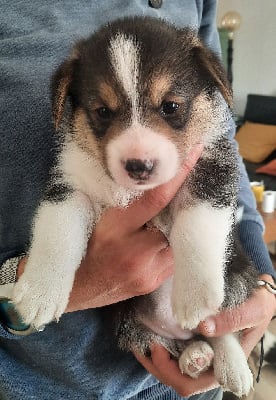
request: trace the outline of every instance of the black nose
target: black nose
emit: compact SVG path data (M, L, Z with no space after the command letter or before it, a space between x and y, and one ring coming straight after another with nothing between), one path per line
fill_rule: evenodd
M147 180L152 172L154 167L154 161L152 160L129 159L128 159L125 163L125 168L131 178L137 180Z

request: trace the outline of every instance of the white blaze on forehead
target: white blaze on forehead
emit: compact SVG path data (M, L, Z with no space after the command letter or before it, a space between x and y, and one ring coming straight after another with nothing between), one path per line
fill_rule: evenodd
M139 47L135 41L133 37L120 33L119 33L111 40L109 49L111 58L111 62L118 80L122 85L126 93L130 100L132 108L133 115L133 119L136 120L138 119L138 90L139 62Z

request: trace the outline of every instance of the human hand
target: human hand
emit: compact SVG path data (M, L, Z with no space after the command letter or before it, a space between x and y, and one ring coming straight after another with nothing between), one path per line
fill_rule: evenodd
M211 317L200 323L198 328L201 334L208 337L212 337L221 336L230 332L242 331L241 344L247 357L248 357L253 349L259 341L267 328L270 321L276 310L276 296L267 291L264 287L259 287L248 300L233 310L225 310L213 317ZM274 284L272 277L269 275L264 274L259 276L259 279L264 279Z
M146 357L138 353L134 353L137 360L153 375L162 383L173 388L180 396L187 397L196 394L208 391L217 387L220 387L214 376L212 367L195 379L181 373L178 364L178 362L171 358L170 353L165 348L158 344L154 344L151 348L151 357Z
M199 324L198 331L205 336L210 337L221 336L230 332L243 331L241 339L241 344L246 355L248 356L259 341L263 335L270 321L276 310L276 300L275 296L262 287L256 290L252 296L243 304L232 310L225 310L215 316L209 318ZM144 357L136 353L134 354L138 361L152 374L161 382L172 387L182 396L187 397L193 394L204 392L213 388L219 386L213 375L213 370L211 369L202 374L196 380L186 375L182 375L179 369L177 362L173 360L167 350L156 344L151 348L151 358ZM268 275L261 275L258 279L263 279L273 283L272 277Z
M67 311L73 311L104 306L124 300L134 296L146 294L154 290L162 284L173 272L173 259L171 250L166 239L161 232L154 230L148 230L143 226L164 208L171 200L197 161L203 149L203 145L196 145L191 151L177 176L167 183L147 192L140 198L124 209L110 209L106 211L97 225L89 241L86 256L77 272Z

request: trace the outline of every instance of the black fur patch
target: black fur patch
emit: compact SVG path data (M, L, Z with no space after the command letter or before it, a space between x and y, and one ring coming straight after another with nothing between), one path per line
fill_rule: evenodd
M47 201L56 203L59 202L66 200L73 192L73 188L69 186L70 185L65 182L64 182L62 178L62 174L57 172L54 172L51 177L44 193L43 201Z
M225 276L225 296L222 308L232 308L245 301L250 296L257 285L258 275L256 269L244 252L238 239L238 234L234 231L230 239L227 251L227 256Z
M236 198L236 194L238 186L238 171L237 160L231 143L226 138L222 138L217 140L215 147L209 148L207 157L201 158L193 170L189 179L189 187L193 195L200 200L209 201L213 207L221 208L236 205L232 203Z

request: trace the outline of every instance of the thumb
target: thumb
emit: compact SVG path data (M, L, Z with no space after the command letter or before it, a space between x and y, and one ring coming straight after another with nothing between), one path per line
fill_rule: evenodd
M275 300L271 294L267 291L258 289L247 301L233 309L224 310L215 316L209 317L199 324L198 328L201 334L208 337L221 336L230 332L236 332L248 328L252 328L261 324L265 321L269 321L275 307Z
M246 318L242 309L238 308L238 309L227 310L223 311L217 315L213 316L207 318L199 324L198 329L201 334L205 336L210 337L222 336L230 332L236 332L243 329L254 326L254 324L252 321L252 314L250 317Z

